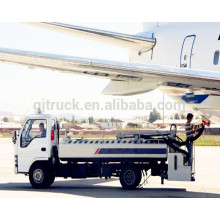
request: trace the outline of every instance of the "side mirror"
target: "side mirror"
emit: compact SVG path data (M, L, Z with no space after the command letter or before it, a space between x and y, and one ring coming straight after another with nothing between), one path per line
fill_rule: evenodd
M14 136L12 138L13 143L16 144L17 138L17 133L18 135L17 130L14 131Z

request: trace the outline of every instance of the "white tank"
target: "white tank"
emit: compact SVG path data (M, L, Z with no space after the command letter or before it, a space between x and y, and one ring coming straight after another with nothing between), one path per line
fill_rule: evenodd
M91 159L98 158L167 158L167 145L161 140L157 139L153 140L149 140L76 140L69 143L60 143L59 148L59 158L93 158Z

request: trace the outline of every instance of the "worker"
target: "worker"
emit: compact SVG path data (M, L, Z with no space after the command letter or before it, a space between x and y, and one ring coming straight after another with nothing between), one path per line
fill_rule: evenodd
M46 129L44 127L44 123L41 122L39 125L39 127L41 134L40 136L42 137L46 137Z
M193 154L193 142L192 138L193 138L195 133L199 131L196 131L199 129L201 125L194 125L191 123L193 118L193 114L191 113L190 112L187 116L187 121L185 125L186 139L187 137L188 142L186 146L189 154L189 161L188 165L191 166L191 170L192 170Z
M193 153L193 141L191 140L194 135L195 131L195 126L191 123L193 118L193 114L189 113L187 116L187 121L185 125L185 129L186 135L187 140L189 141L186 146L189 154L189 161L188 165L191 166L191 171L192 169Z

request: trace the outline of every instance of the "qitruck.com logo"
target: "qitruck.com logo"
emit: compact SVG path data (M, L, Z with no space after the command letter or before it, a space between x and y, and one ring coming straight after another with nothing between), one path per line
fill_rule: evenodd
M34 102L33 105L34 110L38 110L39 108L43 111L41 112L48 111L71 111L69 110L78 111L100 111L98 110L105 111L139 111L152 110L155 108L159 110L164 110L185 111L185 105L181 103L177 102L158 102L156 105L151 102L144 102L139 99L137 99L134 101L126 101L122 98L115 98L117 99L113 99L110 101L103 102L93 101L80 101L75 99L69 100L71 101L60 102L56 102L48 100L43 99L40 101Z

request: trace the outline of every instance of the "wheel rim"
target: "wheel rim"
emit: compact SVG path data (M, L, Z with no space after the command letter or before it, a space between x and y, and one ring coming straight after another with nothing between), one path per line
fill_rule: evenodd
M44 178L44 174L42 170L40 169L36 169L33 174L33 178L36 183L41 183L42 182Z
M132 185L135 181L135 175L134 171L130 170L127 170L124 174L124 180L127 185Z

